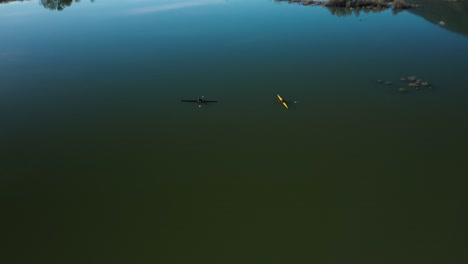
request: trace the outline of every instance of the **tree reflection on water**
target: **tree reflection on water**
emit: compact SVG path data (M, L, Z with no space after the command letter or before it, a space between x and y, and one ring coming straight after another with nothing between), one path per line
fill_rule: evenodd
M366 13L379 13L385 10L381 9L379 9L373 10L375 9L357 8L351 8L331 7L326 7L332 15L337 16L339 17L353 15L358 16L362 13L361 12L368 14Z
M442 28L468 36L468 0L403 0L409 4L417 5L418 7L407 9L407 12L413 13ZM362 6L361 3L369 3L373 2L386 4L392 1L394 6L397 0L322 0L273 0L278 3L283 2L301 4L308 6L321 6L328 9L332 15L340 17L353 15L358 16L363 13L379 13L389 9L391 9L392 13L396 15L404 10L400 9L391 8L391 6L383 7L368 5L370 6ZM328 1L334 3L333 5L323 5L324 1Z
M44 7L51 10L56 10L60 11L67 7L71 6L73 2L80 2L80 0L39 0L39 3ZM0 4L4 4L12 2L20 2L31 1L29 0L0 0ZM93 2L96 0L91 0L89 1Z
M47 8L51 10L56 10L60 11L69 6L73 3L73 0L40 0L41 5L42 5L46 8ZM80 0L74 0L74 2L80 2ZM94 0L91 0L91 2L94 2Z
M421 7L409 9L408 11L423 18L432 23L445 29L468 36L468 0L404 0L410 4L420 5ZM344 0L274 0L274 2L303 3L310 3L306 5L319 5L328 9L332 15L341 17L353 15L358 16L363 13L379 13L388 9L377 6L357 7L346 6L350 3L355 3L368 2L367 0L352 0L348 1ZM81 0L39 0L40 5L47 9L61 11L67 7L71 6L75 2L81 2ZM0 4L5 4L13 2L27 2L32 0L0 0ZM324 6L320 4L326 1L333 1L338 2L337 6ZM391 2L395 3L395 0L372 0L378 3L386 3ZM395 15L403 11L400 9L391 9ZM90 2L95 2L95 0L90 0ZM339 3L343 3L343 5L338 5Z
M29 0L0 0L0 4L8 3L12 2L21 1L19 2L27 1L31 1Z

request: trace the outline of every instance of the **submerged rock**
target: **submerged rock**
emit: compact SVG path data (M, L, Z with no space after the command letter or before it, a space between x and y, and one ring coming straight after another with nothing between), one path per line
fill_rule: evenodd
M409 91L405 88L399 88L399 92L401 93L405 93Z

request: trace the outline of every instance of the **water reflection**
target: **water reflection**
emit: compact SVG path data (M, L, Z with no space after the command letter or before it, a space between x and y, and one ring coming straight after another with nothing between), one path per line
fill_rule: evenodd
M52 10L56 10L60 11L67 7L71 6L73 2L80 2L80 0L40 0L39 3L45 8ZM0 0L0 4L5 3L16 2L31 1L29 0ZM96 0L91 0L89 1L93 2Z
M341 17L346 16L353 15L358 16L362 13L380 13L386 10L391 9L393 14L397 14L402 11L411 8L411 4L409 4L401 0L334 0L275 0L275 2L284 2L301 4L307 6L320 6L324 7L328 9L332 15Z
M428 21L451 31L459 33L468 36L468 1L458 0L447 0L443 1L439 0L405 0L409 4L419 5L419 7L408 9L409 12L422 17ZM322 4L323 2L319 0L275 0L275 2L282 2L295 3L312 6L318 5L327 8L332 15L342 17L352 15L358 16L362 13L379 13L389 8L382 8L378 6L352 7L352 4L356 5L356 2L340 0L335 1L337 6L327 6ZM391 8L393 13L395 15L403 11L402 9ZM386 3L389 1L383 0L377 0L376 3Z
M408 0L408 2L424 5L421 8L413 9L408 12L410 12L417 15L422 17L426 20L439 26L441 26L446 29L455 32L468 36L468 1L453 0L449 1L431 0Z
M330 12L332 15L340 17L352 15L358 16L362 13L366 13L365 14L372 12L373 13L379 13L385 10L381 9L377 9L359 8L351 8L331 7L326 7Z
M73 0L40 0L41 5L51 10L56 10L60 11L69 6L73 3ZM80 2L80 0L74 0L74 2ZM94 0L89 0L92 2L94 2Z
M46 8L53 10L58 10L60 11L67 7L71 5L73 1L71 0L41 0L40 3Z
M18 2L29 1L31 0L0 0L0 4L8 3L13 2L17 2L20 1Z

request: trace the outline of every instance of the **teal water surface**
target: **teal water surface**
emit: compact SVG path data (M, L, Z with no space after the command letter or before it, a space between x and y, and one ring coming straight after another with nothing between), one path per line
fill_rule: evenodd
M259 0L96 1L74 2L58 11L34 1L0 4L0 194L2 210L1 263L467 263L467 226L468 94L466 87L468 67L468 37L448 31L408 11L393 15L391 11L336 17L326 9ZM398 79L412 75L430 83L432 88L410 88ZM220 102L201 107L179 101L203 96ZM276 104L276 93L299 102L287 110ZM391 85L380 84L376 80L391 81Z

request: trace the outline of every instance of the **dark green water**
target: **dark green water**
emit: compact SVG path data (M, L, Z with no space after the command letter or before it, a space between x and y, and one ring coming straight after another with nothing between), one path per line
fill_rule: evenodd
M59 12L48 10L34 1L0 5L0 137L1 263L467 263L467 246L468 104L468 37L450 32L406 11L394 16L390 11L342 17L332 16L327 10L260 0L200 1L117 1L76 2ZM411 89L402 95L397 89L407 85L398 79L413 74L432 84L433 88ZM221 102L203 107L179 102L181 98L194 98L200 94ZM277 93L300 102L287 110L275 103ZM378 85L377 80L392 81L392 85Z

